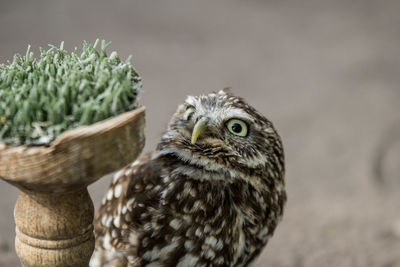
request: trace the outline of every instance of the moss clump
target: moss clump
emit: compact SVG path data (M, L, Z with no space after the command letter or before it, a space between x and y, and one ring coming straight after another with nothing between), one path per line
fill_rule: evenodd
M11 63L0 65L0 142L12 145L48 145L64 131L83 125L88 125L133 109L136 104L136 96L142 85L140 77L129 62L130 58L122 62L116 52L112 52L108 58L105 48L110 44L102 40L99 52L96 48L100 42L96 40L94 44L83 43L82 53L79 55L76 48L70 53L63 49L63 43L58 47L51 45L49 50L40 49L40 58L35 60L29 46L25 56L15 55Z

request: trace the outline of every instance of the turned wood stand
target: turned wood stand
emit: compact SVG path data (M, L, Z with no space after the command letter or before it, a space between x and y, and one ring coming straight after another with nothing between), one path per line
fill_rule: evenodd
M89 126L84 126L65 132L60 136L48 147L43 146L31 147L22 146L12 147L0 142L0 178L15 186L20 190L14 213L16 229L15 247L23 267L57 267L66 266L87 267L94 248L93 220L94 214L93 204L86 187L103 176L120 168L135 160L142 150L144 145L145 107L137 109Z

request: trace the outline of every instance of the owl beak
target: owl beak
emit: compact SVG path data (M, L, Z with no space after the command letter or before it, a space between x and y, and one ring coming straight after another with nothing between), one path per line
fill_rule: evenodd
M194 144L195 144L198 138L206 132L206 126L210 118L206 117L200 117L196 123L194 127L192 132L191 143Z

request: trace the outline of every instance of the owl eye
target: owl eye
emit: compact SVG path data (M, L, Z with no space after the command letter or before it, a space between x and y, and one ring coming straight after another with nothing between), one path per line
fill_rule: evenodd
M248 130L247 124L243 121L238 119L232 119L228 121L227 126L228 129L232 134L243 137L247 136Z
M185 112L183 116L183 120L190 120L195 111L195 108L191 106L192 107L188 107L188 108Z

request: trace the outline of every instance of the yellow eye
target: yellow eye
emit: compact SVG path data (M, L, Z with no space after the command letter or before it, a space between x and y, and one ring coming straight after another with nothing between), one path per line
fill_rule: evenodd
M183 120L190 120L190 119L194 113L195 112L195 108L193 107L189 107L185 112L183 116Z
M232 119L228 121L227 126L228 129L232 134L243 137L247 136L248 130L247 124L243 121L238 119Z

